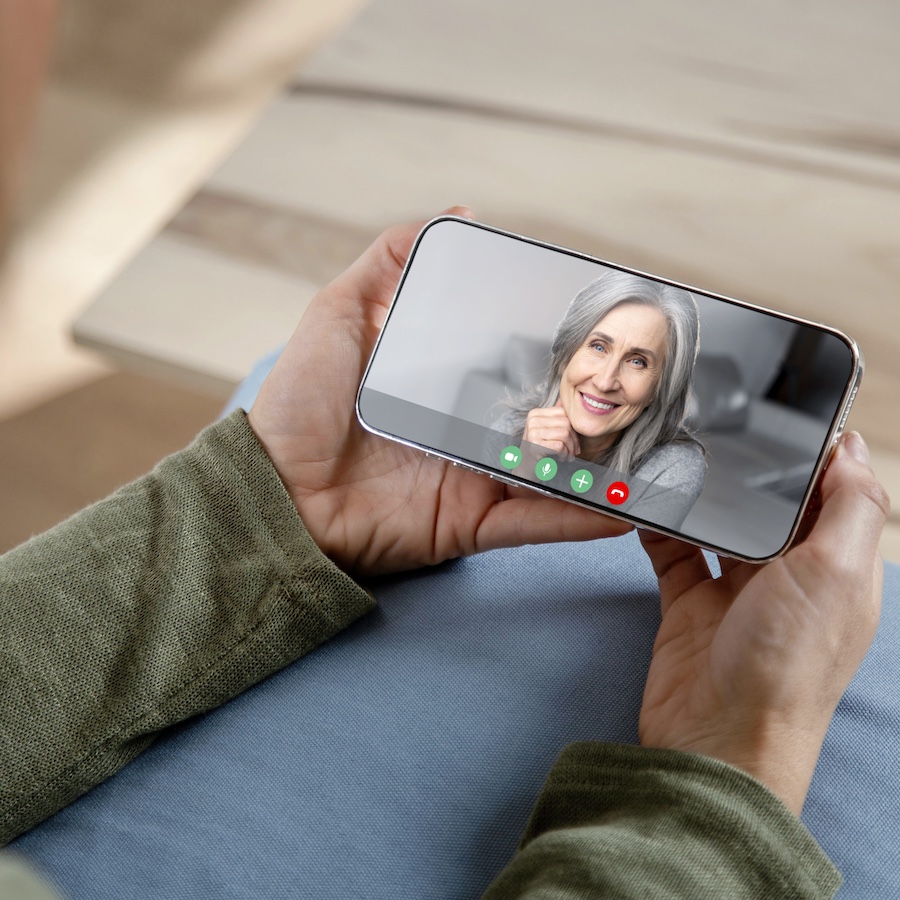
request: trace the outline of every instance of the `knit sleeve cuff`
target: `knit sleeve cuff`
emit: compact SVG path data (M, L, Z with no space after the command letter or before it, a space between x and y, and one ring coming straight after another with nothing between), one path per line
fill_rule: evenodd
M237 410L201 434L195 444L196 450L214 463L226 490L232 493L232 502L246 506L245 515L249 520L256 519L265 526L260 532L260 540L268 541L267 554L283 570L285 583L306 597L312 589L317 597L316 609L328 634L333 634L376 605L373 596L328 558L309 535L293 502L272 463L249 424L243 410Z
M597 742L576 743L564 749L550 773L522 840L522 847L561 830L620 824L646 846L638 862L645 877L655 869L661 883L675 884L687 877L696 878L698 891L707 872L712 873L711 890L729 883L729 874L744 889L733 894L723 889L717 896L772 896L831 897L840 885L841 876L800 820L768 789L745 772L710 757L676 751Z

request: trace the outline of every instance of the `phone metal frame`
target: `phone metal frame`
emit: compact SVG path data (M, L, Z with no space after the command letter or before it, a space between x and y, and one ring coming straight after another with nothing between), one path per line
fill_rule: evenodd
M575 504L596 513L625 521L634 526L672 537L722 556L754 564L765 564L783 555L792 545L802 524L810 501L840 437L861 383L864 367L864 357L855 340L842 331L824 324L698 288L576 251L462 217L443 214L428 221L419 232L411 249L374 348L365 369L356 397L355 410L359 422L368 432L420 451L429 456L516 487L525 487L544 495ZM764 558L749 557L731 550L701 541L664 526L655 525L612 509L600 508L585 501L537 485L526 479L499 473L475 463L381 430L363 420L360 408L360 396L421 241L432 226L443 221L453 221L549 250L676 287L744 308L774 316L792 323L812 327L832 334L842 340L851 350L853 363L851 372L830 425L817 462L788 537L780 550Z

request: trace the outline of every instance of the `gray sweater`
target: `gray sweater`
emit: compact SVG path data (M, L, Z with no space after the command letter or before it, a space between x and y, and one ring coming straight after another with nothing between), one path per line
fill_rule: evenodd
M655 448L649 452L632 477L628 479L629 501L622 506L622 510L651 523L673 529L679 528L692 508L703 488L706 476L707 466L703 451L697 444L684 442L673 442Z

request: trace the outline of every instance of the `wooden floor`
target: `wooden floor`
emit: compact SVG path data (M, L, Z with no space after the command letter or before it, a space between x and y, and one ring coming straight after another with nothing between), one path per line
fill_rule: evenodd
M0 553L11 548L150 470L158 460L188 444L200 428L216 418L223 404L217 399L129 373L107 375L4 420L0 429L0 495L3 499L0 520Z

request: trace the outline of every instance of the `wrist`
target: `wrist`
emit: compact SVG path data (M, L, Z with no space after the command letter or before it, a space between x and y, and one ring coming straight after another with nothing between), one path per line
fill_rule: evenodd
M667 746L675 749L711 757L743 771L762 784L798 816L801 814L824 739L824 733L768 723L692 737Z

